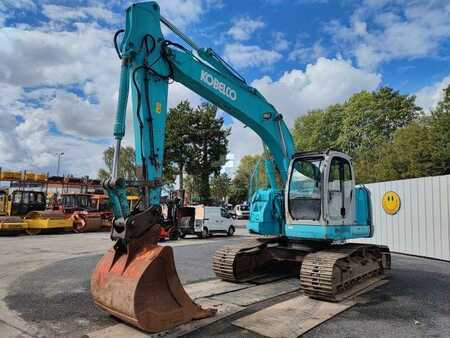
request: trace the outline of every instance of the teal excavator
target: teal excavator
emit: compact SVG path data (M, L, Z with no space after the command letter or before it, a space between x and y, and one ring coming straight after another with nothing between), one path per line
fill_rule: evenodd
M355 178L351 160L346 154L332 150L296 153L292 136L281 115L268 101L226 62L210 48L199 48L194 42L160 14L160 6L155 2L145 2L132 5L126 10L126 27L115 34L114 41L117 53L122 62L117 112L114 128L115 146L112 175L104 184L113 206L114 219L110 237L115 243L99 262L91 277L91 291L96 304L113 315L145 331L158 332L189 321L214 315L214 310L201 308L191 300L182 287L175 268L172 247L158 245L161 216L160 200L162 181L165 130L167 111L168 86L172 80L179 82L243 123L255 132L263 141L265 153L264 167L270 187L256 190L251 199L248 230L264 236L218 249L213 258L213 269L218 278L233 282L245 282L279 273L298 274L301 287L306 295L328 301L337 301L362 290L375 281L385 278L385 271L390 268L390 255L387 247L366 244L346 243L349 239L372 237L373 229L369 191L362 186L355 186ZM118 176L118 160L122 139L125 133L125 121L130 88L138 181L127 182ZM132 185L140 191L140 202L130 211L125 190ZM182 40L183 44L172 42L163 36L161 24Z

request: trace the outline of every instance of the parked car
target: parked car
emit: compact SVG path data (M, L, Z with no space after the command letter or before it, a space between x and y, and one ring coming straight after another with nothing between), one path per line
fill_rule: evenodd
M234 214L236 219L248 219L249 217L249 205L247 204L239 204L235 206L235 210Z
M195 216L194 221L193 232L200 238L205 238L211 235L219 233L226 234L227 236L231 236L235 233L235 229L230 215L225 208L220 207L200 206L195 206Z

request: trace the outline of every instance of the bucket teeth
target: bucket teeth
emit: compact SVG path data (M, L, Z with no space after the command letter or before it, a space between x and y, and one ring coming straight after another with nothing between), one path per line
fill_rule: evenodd
M206 318L215 314L215 310L202 308L193 302L185 291L178 277L175 267L172 248L168 246L159 246L155 244L142 245L145 239L137 243L129 243L126 253L118 254L114 249L110 249L99 262L91 278L91 292L96 304L113 315L147 332L156 333L196 319Z

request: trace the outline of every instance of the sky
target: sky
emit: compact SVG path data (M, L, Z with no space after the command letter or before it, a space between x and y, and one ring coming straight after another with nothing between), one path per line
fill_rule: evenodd
M416 102L428 113L442 96L442 89L450 84L450 1L384 0L337 1L329 0L165 0L159 2L163 14L202 47L211 47L226 60L269 100L283 116L290 128L296 118L313 109L344 101L356 92L389 86L403 93L417 95ZM106 147L112 144L112 131L117 99L120 64L112 44L113 33L124 26L124 11L132 2L119 0L82 0L65 1L0 0L0 167L5 169L32 170L56 174L58 153L63 152L61 173L95 177L98 169L104 166L102 154ZM255 133L225 114L226 125L231 128L229 173L234 171L242 155L261 153L262 145ZM203 100L177 82L169 86L169 106L173 108L180 100L187 99L196 107ZM131 119L129 115L125 145L133 145Z

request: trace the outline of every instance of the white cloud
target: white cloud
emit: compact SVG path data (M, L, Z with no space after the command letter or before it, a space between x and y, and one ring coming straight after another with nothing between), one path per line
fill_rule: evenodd
M244 45L237 43L232 44L226 44L224 51L224 58L234 66L237 68L241 68L261 66L270 66L276 62L281 59L282 55L276 51L272 50L267 50L255 45Z
M233 26L228 30L227 34L236 40L242 41L250 39L250 38L255 31L264 27L266 25L261 21L252 19L247 17L243 17L234 21Z
M113 123L101 123L101 121L111 121L115 108L115 98L117 94L120 64L111 45L112 32L89 24L77 24L75 31L47 32L36 29L32 31L15 28L0 28L0 41L5 47L0 52L0 57L4 60L0 65L0 82L22 87L26 86L39 87L27 94L46 108L46 116L52 120L61 132L80 137L104 137L110 135L110 129ZM95 99L93 104L86 99L69 92L61 86L77 86L86 96ZM95 51L94 55L87 51ZM46 85L47 89L39 88Z
M298 43L294 49L288 54L288 59L292 61L308 62L312 62L316 60L321 57L326 55L326 50L322 47L320 39L314 43L312 47L305 47Z
M0 102L0 165L9 169L49 171L55 175L54 168L56 161L56 152L62 151L66 154L64 160L65 172L80 175L87 175L95 176L96 172L100 166L102 159L101 154L105 147L91 141L65 135L58 135L49 132L49 123L53 122L52 115L46 107L36 107L32 100L46 96L51 97L51 91L41 90L40 94L35 91L30 93L23 91L21 87L7 84L0 82L0 88L2 95ZM81 116L81 121L86 116Z
M2 0L2 2L0 2L0 11L5 12L9 10L10 9L23 9L25 8L29 10L34 10L38 7L36 7L36 3L32 0Z
M16 101L20 98L23 93L23 91L21 87L16 86L6 83L0 82L0 93L1 91L0 100L0 111L3 110L6 112L18 102Z
M237 168L242 157L249 154L252 155L261 154L263 151L263 147L262 142L259 136L252 130L239 121L233 118L233 122L231 128L231 134L229 138L229 148L232 159L229 164L229 168L227 168L227 173L234 176L234 173Z
M43 14L49 18L57 22L73 21L80 20L94 19L101 20L105 21L109 23L117 23L120 19L118 15L109 10L105 8L96 6L82 7L72 7L57 5L49 4L45 4L42 6Z
M450 37L450 7L446 1L425 2L421 1L397 1L388 3L384 1L366 1L364 5L355 10L348 25L344 25L335 21L330 23L327 30L332 33L339 47L350 50L351 54L356 58L359 66L368 69L375 69L382 63L397 59L406 59L439 56L442 42Z
M289 47L289 43L285 36L285 34L281 32L276 32L274 35L275 40L274 43L274 49L278 51L284 51L288 49Z
M104 72L115 71L114 75L118 74L117 66L119 62L111 45L111 37L113 32L105 29L101 29L92 24L77 24L77 29L73 31L53 32L46 32L38 29L28 30L6 27L0 29L0 42L4 47L0 52L3 61L0 65L0 81L21 85L42 85L80 83L91 78L96 78ZM96 51L94 55L87 51ZM26 67L23 65L31 65Z
M225 7L225 5L224 0L206 0L206 8L209 9L221 9Z
M0 118L2 121L2 126L0 129L0 162L2 166L9 169L50 171L53 175L53 167L56 163L56 152L64 150L66 154L65 158L66 168L66 173L73 173L81 175L95 175L98 168L99 161L102 160L100 155L104 147L91 142L53 135L48 133L48 120L45 110L28 108L26 112L26 118L21 123L17 124L15 117L9 112L5 112L2 105L0 112ZM97 163L97 167L93 166Z
M438 102L442 100L444 94L443 90L450 85L450 75L442 79L442 80L435 83L433 85L427 86L415 93L416 97L416 104L422 107L425 112L429 112L437 106Z
M341 102L345 100L354 93L363 90L373 90L377 88L381 81L381 75L368 72L353 67L348 61L340 59L328 59L323 57L318 59L316 63L307 65L305 71L294 69L285 73L277 80L272 80L269 76L265 76L252 82L253 86L260 90L284 117L288 124L291 124L295 118L302 115L311 109L324 108L334 103Z
M0 27L1 58L0 71L0 141L0 166L17 169L53 171L56 160L56 152L64 150L63 168L65 173L94 176L99 168L103 166L102 152L108 146L102 140L112 140L112 136L118 90L120 63L112 46L113 31L101 27L95 22L75 23L70 31L61 30L55 31L51 30L56 19L55 15L49 24L41 27ZM170 85L169 106L174 106L180 99L189 99L196 105L200 100L191 92L178 84ZM134 144L132 129L131 114L128 114L125 144ZM181 22L190 22L188 5L179 14ZM76 18L78 14L70 11L65 18ZM94 11L90 11L89 20L99 19L94 17ZM54 125L60 133L52 131ZM57 16L59 8L52 13ZM194 8L193 16L198 13Z
M172 0L170 1L164 1L161 5L161 14L168 18L173 23L180 28L184 28L190 24L199 20L201 15L203 14L205 10L204 5L201 0Z
M278 79L274 80L268 76L255 80L250 84L258 89L276 108L282 114L287 125L292 128L295 118L304 115L307 111L318 108L324 108L332 104L343 102L355 93L364 90L375 90L381 82L381 75L354 68L348 61L340 59L328 59L323 57L318 59L316 63L307 65L305 70L295 69L286 72ZM240 122L233 120L230 148L234 156L234 162L237 166L241 157L247 154L262 153L262 145L258 136L248 128L244 128Z
M169 89L168 106L173 107L177 105L180 102L184 100L188 100L194 108L201 104L202 101L200 97L192 91L183 85L177 82L173 82L173 83L169 85Z

